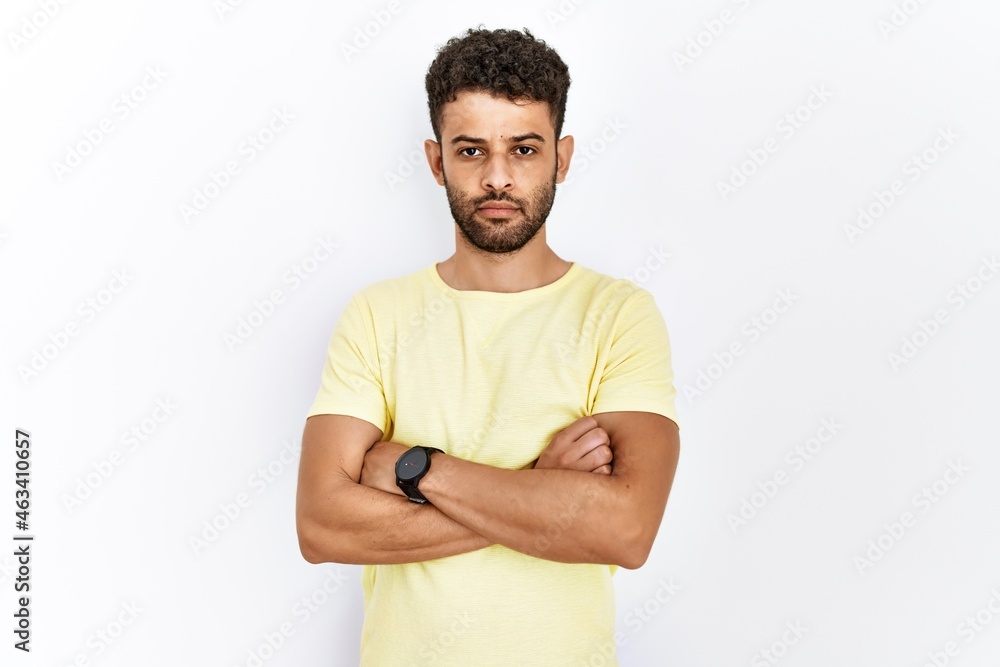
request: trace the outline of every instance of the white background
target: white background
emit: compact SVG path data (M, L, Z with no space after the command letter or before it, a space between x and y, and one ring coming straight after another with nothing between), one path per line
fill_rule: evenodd
M0 384L5 454L0 489L0 634L3 665L198 665L275 665L356 665L362 617L360 567L306 564L297 550L293 515L298 449L332 329L349 296L365 285L443 261L455 248L445 195L415 150L431 136L423 77L440 44L474 26L527 28L559 50L573 77L563 134L575 135L578 151L547 224L549 243L560 256L616 277L630 277L654 294L672 336L682 440L680 465L654 551L643 569L616 573L621 665L707 666L768 664L834 666L949 664L1000 665L1000 603L997 390L1000 283L988 265L998 257L1000 7L988 0L792 2L400 2L394 15L384 3L91 1L66 4L7 0L0 15L0 170ZM32 436L32 653L13 650L14 428ZM275 289L283 299L240 345L225 342ZM787 456L819 433L825 440L802 466ZM223 188L206 188L231 159L241 167ZM276 108L296 116L277 133L264 132ZM340 245L330 258L309 264L320 238ZM270 141L249 161L244 141L258 133ZM283 627L292 631L273 652L265 642ZM306 264L315 270L297 285L286 277ZM669 253L668 263L651 271L653 251ZM857 227L859 206L881 214ZM112 125L99 142L89 141L104 118ZM181 213L208 189L198 215ZM177 406L158 423L157 400ZM131 449L122 434L147 430ZM770 310L783 290L793 305ZM302 599L322 600L306 617Z

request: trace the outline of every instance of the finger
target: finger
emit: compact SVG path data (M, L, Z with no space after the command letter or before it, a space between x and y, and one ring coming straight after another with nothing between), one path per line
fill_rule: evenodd
M609 446L605 445L600 445L587 454L585 460L589 468L593 469L606 464L611 464L613 459L613 453Z
M606 474L610 476L612 469L610 464L605 464L593 470L592 472L602 474Z
M597 427L586 433L582 436L572 448L573 455L577 458L583 458L587 456L594 450L602 446L610 446L610 438L607 433L603 428Z
M584 416L574 421L561 432L560 434L574 442L586 433L599 426L597 420L592 416Z

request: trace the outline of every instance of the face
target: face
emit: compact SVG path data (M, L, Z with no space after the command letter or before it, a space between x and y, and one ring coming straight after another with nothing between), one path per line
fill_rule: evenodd
M572 150L572 136L556 142L548 104L543 102L515 103L480 92L464 91L452 102L445 105L441 120L441 144L430 140L424 144L432 170L439 183L445 187L451 213L462 235L468 243L484 252L503 254L516 251L533 239L544 224L553 204L556 184L564 181Z

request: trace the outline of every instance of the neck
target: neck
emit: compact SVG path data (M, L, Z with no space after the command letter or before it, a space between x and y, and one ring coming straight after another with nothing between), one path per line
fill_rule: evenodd
M473 290L497 292L517 292L540 287L556 281L569 269L572 263L557 256L546 243L540 232L535 238L519 250L508 255L484 252L462 243L463 239L457 239L456 252L445 261L437 264L438 273L444 282L456 290Z

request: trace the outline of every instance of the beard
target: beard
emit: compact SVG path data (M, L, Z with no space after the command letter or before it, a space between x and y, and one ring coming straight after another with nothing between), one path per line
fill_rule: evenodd
M554 201L556 186L556 172L554 171L550 182L541 184L528 194L527 200L515 198L504 192L492 194L480 199L476 199L457 189L451 188L444 176L447 197L451 213L463 236L469 244L484 252L498 254L514 253L528 243L545 223ZM520 208L513 216L504 218L492 218L477 210L481 205L498 201L507 202Z

